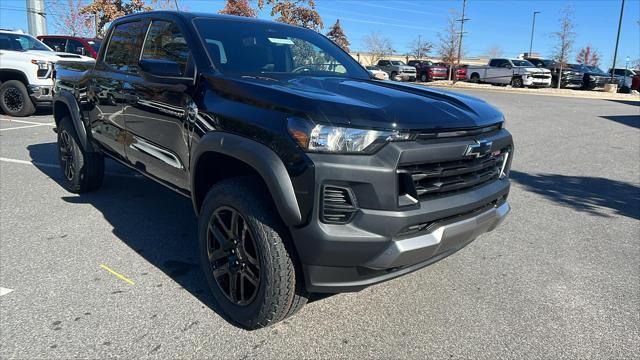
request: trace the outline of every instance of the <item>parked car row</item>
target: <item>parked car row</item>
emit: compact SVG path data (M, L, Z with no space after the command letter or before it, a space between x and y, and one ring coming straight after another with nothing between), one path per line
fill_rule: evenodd
M403 61L395 60L379 60L376 65L366 67L376 79L385 80L430 82L431 81L452 79L458 81L462 80L478 83L487 83L499 85L510 85L514 87L557 87L560 80L560 88L574 88L586 90L601 88L610 81L612 70L614 74L614 80L619 86L619 91L627 93L631 90L640 90L640 70L626 69L609 69L608 73L597 67L581 64L568 64L561 68L560 64L552 60L537 58L516 59L502 58L489 59L488 65L463 65L453 68L454 74L450 78L447 64L437 63L427 60L409 60L406 65Z
M0 30L0 107L4 113L11 116L24 117L32 115L35 111L37 105L44 104L51 104L52 97L54 64L62 61L67 62L94 62L93 58L82 55L55 51L37 39L30 35L14 31Z

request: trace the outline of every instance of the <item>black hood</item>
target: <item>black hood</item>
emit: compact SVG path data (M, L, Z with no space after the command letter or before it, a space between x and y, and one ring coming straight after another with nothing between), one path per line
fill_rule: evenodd
M226 78L209 76L209 81L214 90L221 96L234 100L271 108L298 116L310 118L317 122L333 124L350 125L359 127L406 130L433 129L454 129L482 127L503 121L503 115L496 109L480 99L456 93L400 83L346 78L324 77L297 77L285 79L258 77Z

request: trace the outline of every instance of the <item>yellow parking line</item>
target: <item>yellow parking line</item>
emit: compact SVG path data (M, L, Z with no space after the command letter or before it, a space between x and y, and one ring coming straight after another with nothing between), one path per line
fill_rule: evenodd
M131 285L134 285L134 282L126 277L118 273L107 266L103 264L100 264L100 267L105 270L111 273L111 274L124 281Z

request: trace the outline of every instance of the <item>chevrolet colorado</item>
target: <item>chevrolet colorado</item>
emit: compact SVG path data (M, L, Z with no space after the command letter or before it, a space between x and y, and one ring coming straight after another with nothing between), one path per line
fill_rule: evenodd
M372 80L366 69L325 37L309 29L249 18L176 12L149 12L122 17L112 23L94 66L57 64L54 115L57 126L59 154L66 189L78 193L97 189L103 181L105 155L192 199L199 221L198 239L202 268L214 297L228 317L245 328L262 328L292 315L306 303L309 293L333 293L353 291L412 272L454 253L483 233L494 229L508 213L509 170L513 152L512 136L504 127L504 116L489 104L471 97L417 86Z

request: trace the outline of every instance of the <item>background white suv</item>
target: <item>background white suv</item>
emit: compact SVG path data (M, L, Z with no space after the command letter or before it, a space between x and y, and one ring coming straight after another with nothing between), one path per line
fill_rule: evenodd
M36 104L51 104L53 83L52 74L54 69L53 64L59 61L66 61L93 62L92 58L80 55L56 52L32 36L14 31L0 30L0 107L6 115L21 117L29 116L35 112Z

